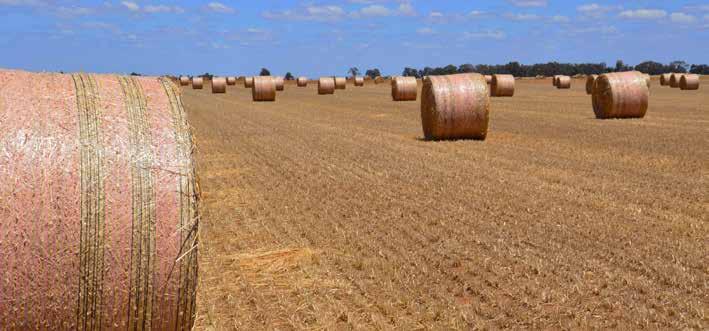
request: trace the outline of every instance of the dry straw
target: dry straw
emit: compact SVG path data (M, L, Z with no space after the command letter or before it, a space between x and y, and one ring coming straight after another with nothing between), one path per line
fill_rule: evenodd
M571 77L562 75L558 76L557 75L556 81L557 79L556 87L559 89L570 89L571 87Z
M321 77L318 81L318 93L319 95L323 95L334 94L335 90L335 79L332 77Z
M252 88L254 85L254 77L250 76L244 78L244 87L247 88Z
M670 79L669 84L671 88L679 88L679 85L680 79L683 74L679 73L673 73L670 75Z
M232 86L236 84L237 78L233 76L230 76L226 78L226 81L227 85L231 85Z
M197 246L198 194L192 154L194 147L178 87L168 78L81 74L70 75L0 70L0 99L4 102L0 115L0 166L0 202L0 218L2 225L0 244L0 330L84 330L117 329L190 330L193 326L197 277Z
M490 103L489 88L483 76L479 74L458 74L446 76L431 76L424 78L421 99L421 116L424 135L427 140L463 139L485 139L487 134Z
M586 91L588 95L591 95L593 91L593 85L598 77L598 75L588 75L586 81Z
M493 80L493 76L491 75L486 75L484 76L487 84L491 84Z
M498 97L511 97L514 95L515 85L515 79L513 75L497 74L492 76L492 80L490 84L491 96Z
M700 83L700 79L699 75L695 74L684 74L680 79L679 86L681 90L698 90L699 88Z
M299 77L298 77L296 82L298 87L306 87L308 83L308 78L306 77L301 77L303 76Z
M254 76L253 79L252 95L253 101L261 102L262 101L275 101L276 97L276 81L274 77L268 76Z
M660 75L660 82L661 86L669 86L670 82L670 78L671 74L667 73Z
M558 79L560 75L554 75L552 78L552 85L555 87L557 87L558 81Z
M227 79L228 78L220 77L213 77L211 83L212 89L212 93L226 93Z
M635 72L620 72L604 74L598 77L594 85L592 100L593 107L596 117L601 119L614 118L643 118L648 108L649 91L645 77L641 73Z
M364 77L358 76L356 77L354 77L354 86L360 87L364 86Z
M181 76L179 79L180 85L183 86L188 86L190 84L190 80L189 77L185 76Z
M646 81L646 84L649 89L651 86L651 76L648 74L641 73Z
M279 91L283 91L284 89L284 77L280 76L275 76L277 77L273 77L274 81L276 85L276 90Z
M335 84L335 89L342 89L342 90L346 89L346 78L342 77L336 77L334 78Z
M193 89L203 89L204 80L203 77L193 77L192 80L192 85Z
M375 84L379 84L384 82L384 78L380 76L377 76L374 80Z
M417 98L417 81L415 77L394 77L391 82L392 92L392 97L394 101L415 101Z

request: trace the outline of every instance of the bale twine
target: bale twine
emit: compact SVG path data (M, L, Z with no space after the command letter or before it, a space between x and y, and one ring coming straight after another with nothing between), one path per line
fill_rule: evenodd
M500 74L492 75L492 80L490 86L491 96L498 97L511 97L514 95L515 85L515 79L513 75Z
M486 75L484 76L487 84L491 84L493 79L493 76L491 75Z
M698 90L699 88L700 83L700 79L699 75L695 74L683 74L680 79L679 86L681 90Z
M277 77L273 77L273 79L276 85L276 90L279 91L283 91L284 89L284 77L280 76L275 76Z
M421 116L424 135L427 140L461 139L467 138L484 140L487 134L490 102L489 88L482 74L458 74L446 76L431 76L424 78L423 83L421 103Z
M212 93L216 94L219 93L226 93L227 79L228 78L220 77L213 77L212 80L211 84L212 88Z
M227 85L228 85L232 86L236 84L237 78L233 76L228 76L230 77L226 77L226 81Z
M334 94L335 90L335 79L332 77L321 77L318 82L318 93L319 95L323 95Z
M308 83L308 78L306 77L298 77L297 80L297 86L300 87L306 87Z
M183 86L188 86L190 84L190 80L189 77L185 76L181 76L179 79L180 85Z
M346 78L342 77L336 77L334 78L335 84L335 89L342 89L342 90L346 89Z
M635 72L620 72L600 75L597 79L594 85L592 97L593 108L596 117L601 119L614 118L643 118L648 108L649 90L645 78L641 73Z
M591 95L593 91L593 85L598 77L598 75L588 75L586 81L586 91L588 95Z
M359 87L365 86L364 85L364 77L359 76L354 78L354 86Z
M254 77L250 77L252 76L248 77L245 77L244 80L244 87L247 88L252 88L254 85Z
M193 89L203 89L203 86L204 82L203 77L193 77L192 80L192 85Z
M660 82L661 86L668 86L670 82L670 78L671 74L667 73L660 75Z
M0 219L2 223L0 248L0 330L92 330L96 329L191 330L194 321L197 274L197 250L198 192L192 156L194 147L178 87L167 78L82 74L29 73L22 71L0 70L0 176Z
M391 82L392 94L392 99L395 101L415 101L417 98L417 81L415 77L402 77L393 77Z
M673 73L670 75L670 79L669 84L671 88L679 88L679 85L680 79L683 74L679 73Z
M562 76L557 76L556 81L557 79L557 81L556 85L557 89L570 89L571 85L571 78L572 77L560 75Z
M252 78L252 95L253 101L275 101L276 97L277 84L274 77L268 76L257 76Z

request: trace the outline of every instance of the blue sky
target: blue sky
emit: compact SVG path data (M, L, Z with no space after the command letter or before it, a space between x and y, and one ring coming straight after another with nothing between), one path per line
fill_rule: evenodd
M106 72L128 73L134 71L152 75L205 73L245 75L256 74L263 66L282 76L287 70L296 75L344 75L351 66L365 69L377 67L385 74L398 74L406 67L440 66L467 63L499 64L514 61L533 63L552 61L567 62L605 62L612 66L618 58L632 65L649 59L664 62L683 59L689 63L709 63L709 1L577 0L491 0L487 1L457 0L334 0L193 1L169 2L161 0L139 1L122 1L0 0L0 67L32 70Z

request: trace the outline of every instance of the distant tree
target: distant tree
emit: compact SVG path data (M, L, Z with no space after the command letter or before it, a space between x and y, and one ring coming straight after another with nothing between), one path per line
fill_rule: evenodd
M626 66L622 60L617 60L615 68L615 72L621 72L628 71L632 70L632 68L628 66Z
M418 70L417 70L413 68L407 68L409 67L405 68L403 72L402 71L402 76L409 77L414 77L419 78L421 77Z
M669 64L669 72L686 73L689 67L689 66L685 61L677 60L678 61L674 61Z
M644 73L652 75L656 75L664 73L665 66L662 64L657 62L651 61L647 61L639 64L634 67L634 70Z
M703 64L699 65L692 65L690 71L690 73L704 75L709 75L709 65Z
M355 77L360 75L360 71L357 67L353 67L349 69L348 72L352 77Z
M285 76L285 80L293 80L295 79L293 75L289 72L287 72Z
M200 76L202 77L206 80L211 80L213 76L209 73L206 73Z
M381 73L379 69L375 68L376 69L370 69L365 72L365 75L373 79L381 76Z
M131 71L130 76L142 76L140 73L132 72Z
M458 73L471 73L475 72L475 66L471 64L463 64L458 67Z
M260 76L270 76L271 74L269 70L265 68L262 68L260 72Z

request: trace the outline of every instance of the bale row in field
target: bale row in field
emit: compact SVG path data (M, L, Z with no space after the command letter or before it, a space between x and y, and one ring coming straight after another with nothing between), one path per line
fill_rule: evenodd
M342 89L342 90L346 89L346 78L342 77L336 77L334 78L335 84L335 89Z
M570 89L571 85L571 77L563 75L559 75L555 77L556 81L555 86L559 89Z
M415 101L417 97L417 81L415 77L395 77L392 79L391 86L392 90L391 94L394 101Z
M252 80L252 97L253 101L261 102L264 101L275 101L276 97L277 85L277 81L274 77L268 76L255 76Z
M496 74L492 76L492 79L490 85L491 96L496 97L511 97L514 95L515 85L515 79L513 75Z
M274 76L276 77L272 77L276 85L276 90L279 91L283 91L284 89L284 77L280 76Z
M447 76L428 76L424 78L421 99L421 116L424 135L427 140L464 139L468 138L485 140L489 123L490 92L484 76L477 74L456 74Z
M335 90L335 79L332 77L321 77L318 81L318 94L321 95L327 95L334 94Z
M211 83L212 89L212 93L226 93L227 79L228 78L220 77L213 77Z
M588 75L586 81L586 92L589 96L590 95L593 93L593 85L598 77L598 75Z
M668 86L670 82L670 78L671 74L670 73L660 74L660 85L663 86Z
M203 77L193 77L192 80L192 85L193 89L203 89L203 86L204 82Z
M190 84L190 78L186 76L180 76L179 81L181 86L186 86Z
M699 75L695 74L683 74L680 79L679 86L681 90L697 90L699 89L700 79Z
M305 77L300 76L302 77L298 77L296 81L298 87L306 87L308 83L308 79L309 78Z
M364 77L358 76L356 77L354 77L354 86L359 87L365 86L364 85Z
M596 117L601 119L614 118L643 118L648 108L649 92L646 79L642 73L632 71L628 72L611 73L600 75L596 80L593 88L592 99L593 109Z
M96 330L100 329L145 330L191 330L194 320L197 277L197 246L198 194L192 154L194 147L178 87L166 78L84 74L32 73L0 69L0 149L0 218L2 225L0 240L0 330Z
M226 77L226 83L231 86L235 85L237 80L236 77L232 76L228 76L230 77Z
M250 76L244 78L244 87L247 88L252 88L254 85L254 77Z

